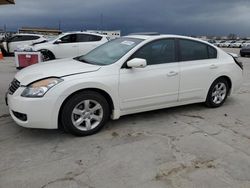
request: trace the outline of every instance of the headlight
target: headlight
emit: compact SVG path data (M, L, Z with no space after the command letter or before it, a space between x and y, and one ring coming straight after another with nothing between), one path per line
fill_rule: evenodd
M23 97L43 97L47 91L59 83L63 81L62 79L58 78L49 78L41 80L40 80L31 84L25 88L21 95Z

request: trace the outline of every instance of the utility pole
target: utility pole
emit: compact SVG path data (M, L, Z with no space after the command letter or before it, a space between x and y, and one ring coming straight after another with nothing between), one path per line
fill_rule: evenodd
M4 34L6 38L6 29L7 31L6 27L7 28L5 23L4 26Z
M101 14L100 21L100 25L101 29L100 29L102 34L103 30L103 14Z
M58 23L58 30L61 30L61 20L59 20Z

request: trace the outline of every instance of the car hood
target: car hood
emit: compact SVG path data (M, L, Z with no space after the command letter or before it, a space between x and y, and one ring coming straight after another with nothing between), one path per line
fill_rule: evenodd
M242 47L243 50L250 50L250 45Z
M76 74L80 74L89 72L93 72L98 70L102 67L101 66L93 65L81 62L70 58L71 59L66 59L56 60L44 62L38 64L32 65L18 72L15 77L21 84L22 85L27 85L37 80L50 77L60 77L72 75Z

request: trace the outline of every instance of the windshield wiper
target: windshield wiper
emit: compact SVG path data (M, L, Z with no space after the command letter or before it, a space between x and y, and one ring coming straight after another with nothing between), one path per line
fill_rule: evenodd
M82 58L82 56L77 56L79 57L72 58L74 59L81 62L89 64L95 64L91 62L86 60L87 59Z
M78 56L80 57L76 57L72 59L85 63L94 65L98 65L103 66L103 64L92 62L89 61L83 58L81 57L83 56Z

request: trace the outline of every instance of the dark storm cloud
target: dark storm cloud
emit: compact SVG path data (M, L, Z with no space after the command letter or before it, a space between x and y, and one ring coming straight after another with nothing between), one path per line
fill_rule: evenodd
M192 35L226 35L230 33L235 33L241 35L250 35L250 24L249 20L250 14L250 2L247 0L169 0L59 0L45 0L41 1L35 0L16 0L16 5L12 6L0 6L0 29L5 23L9 29L15 29L22 26L57 27L61 20L61 26L63 30L98 29L121 29L124 33L146 31L156 31L164 33L170 33Z

